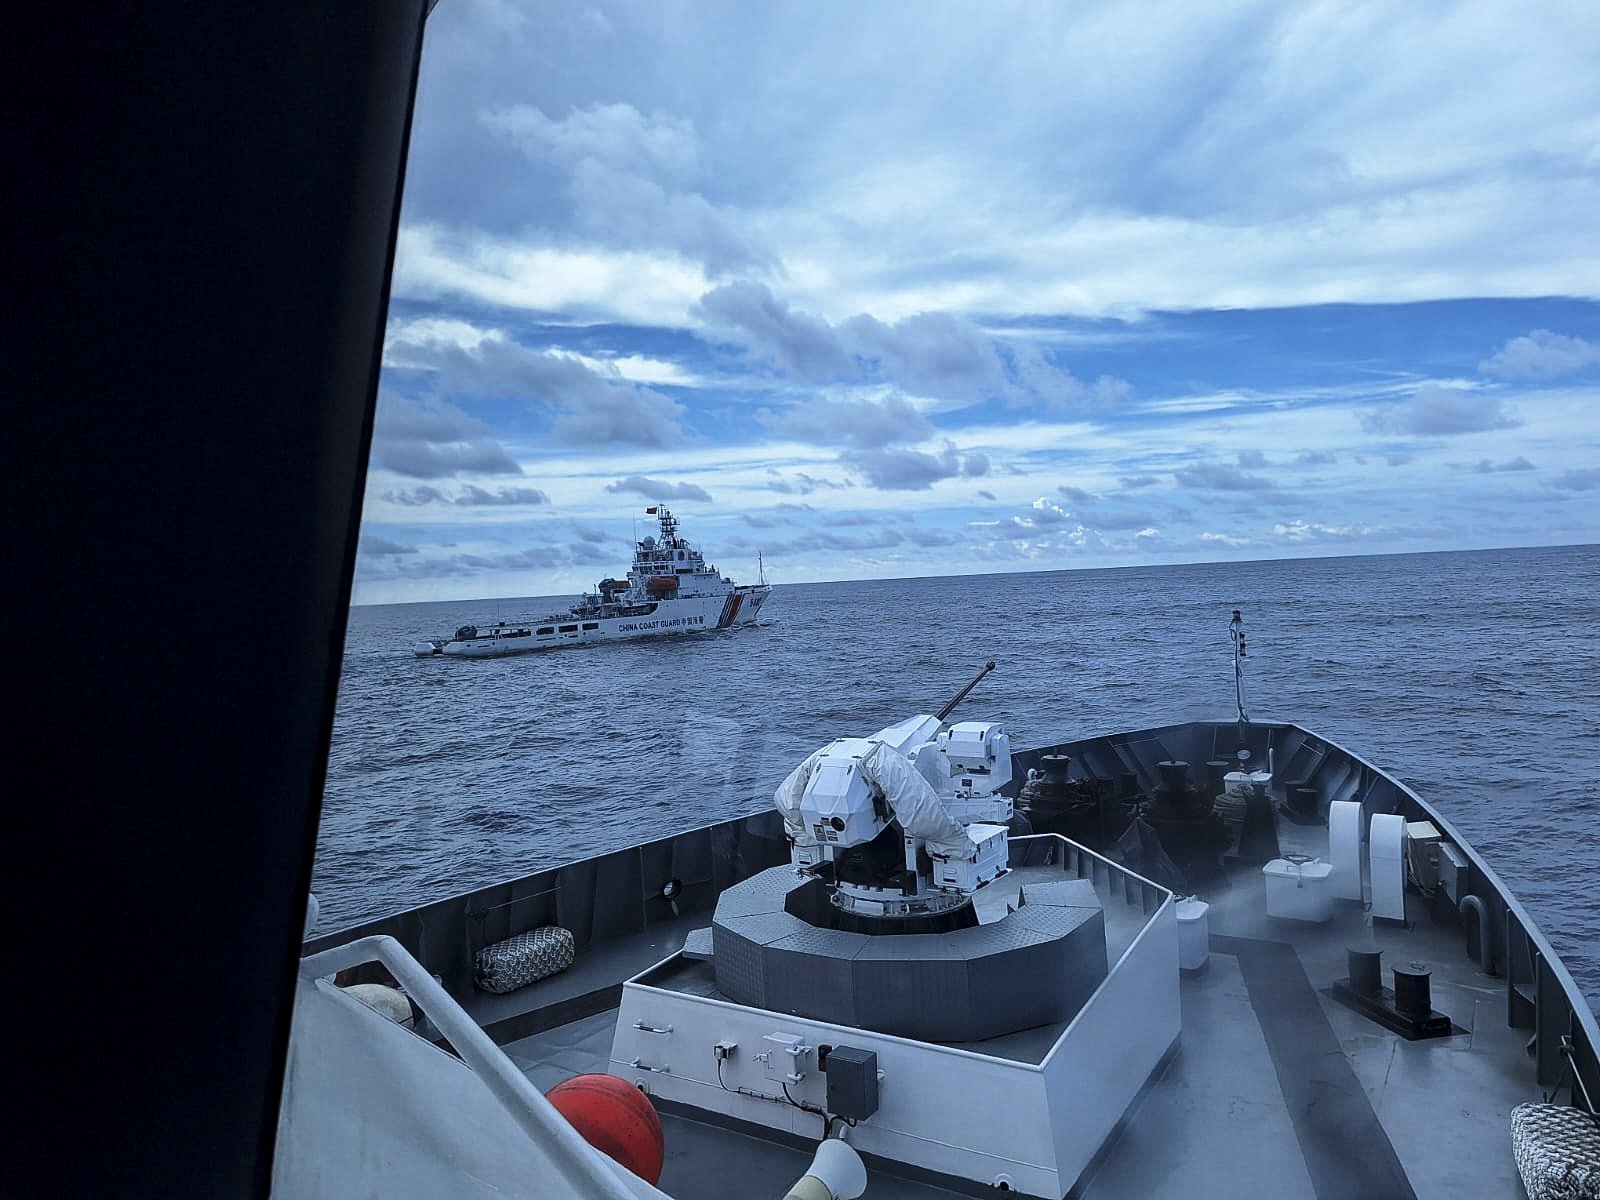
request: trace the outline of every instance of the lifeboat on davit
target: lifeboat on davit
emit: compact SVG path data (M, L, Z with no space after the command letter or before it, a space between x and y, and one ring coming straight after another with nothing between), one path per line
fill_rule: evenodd
M674 576L655 576L648 579L646 585L647 590L652 597L661 598L673 595L677 592L679 585L678 579Z

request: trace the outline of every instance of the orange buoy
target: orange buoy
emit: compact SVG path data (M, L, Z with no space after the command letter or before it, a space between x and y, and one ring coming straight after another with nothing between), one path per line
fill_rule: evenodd
M664 1160L664 1138L660 1120L650 1100L641 1090L619 1077L598 1073L577 1075L549 1090L546 1097L588 1143L607 1155L652 1186L659 1180Z

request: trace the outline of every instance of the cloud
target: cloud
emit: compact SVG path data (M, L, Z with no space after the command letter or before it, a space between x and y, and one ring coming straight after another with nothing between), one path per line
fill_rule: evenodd
M450 404L438 400L414 402L386 391L379 396L372 441L371 460L374 466L419 479L449 478L459 474L523 474L520 465L489 435L487 426Z
M845 513L836 515L822 517L822 525L829 527L854 527L880 525L896 517L880 514L856 513Z
M1295 462L1304 465L1325 465L1337 463L1337 456L1331 452L1318 450L1316 451L1305 451L1296 456Z
M393 556L417 554L418 548L370 534L363 534L359 540L358 549L360 554L374 556Z
M1563 377L1600 363L1600 345L1574 336L1566 336L1541 329L1511 340L1491 358L1479 363L1479 370L1486 375L1512 381L1541 382Z
M632 492L657 501L690 500L710 503L712 499L708 493L698 486L684 482L673 484L666 481L637 476L630 476L605 486L608 493L619 493Z
M899 396L892 396L884 400L820 398L804 401L778 413L762 412L761 420L774 430L808 442L851 446L861 449L876 449L894 442L919 441L931 434L932 428L924 417Z
M1143 489L1158 484L1160 480L1159 476L1146 474L1135 476L1124 476L1119 479L1120 485L1126 489Z
M840 490L854 485L812 476L804 472L795 472L786 479L774 468L769 468L768 473L774 477L765 484L769 490L782 494L790 495L794 494L807 495L821 489Z
M991 502L995 502L997 498L994 493L981 489L976 493L979 497Z
M892 380L914 393L970 401L1007 392L1007 372L994 342L970 321L948 312L921 312L889 325L867 314L856 315L840 327L840 337L864 367L864 375Z
M1551 486L1562 490L1587 491L1600 488L1600 468L1580 468L1567 470L1551 482Z
M1033 525L1051 525L1063 523L1070 519L1070 514L1048 498L1040 497L1032 502L1028 518Z
M1472 470L1477 473L1484 474L1499 472L1510 472L1531 470L1535 469L1532 463L1522 456L1518 456L1512 459L1497 464L1488 459L1483 459L1473 465Z
M502 488L492 491L468 483L461 491L453 496L433 486L421 486L406 490L385 493L382 498L387 502L410 507L416 507L434 504L468 507L499 506L529 506L549 503L548 494L536 488Z
M738 339L757 357L782 369L792 379L813 383L854 378L860 371L826 320L811 314L793 311L763 284L746 281L726 284L703 295L697 308L713 330Z
M1349 540L1370 534L1374 531L1368 526L1350 524L1337 526L1296 519L1286 523L1278 523L1273 526L1273 533L1278 537L1297 542L1325 540Z
M1056 492L1073 503L1080 505L1088 505L1098 498L1093 494L1083 489L1063 484L1057 486ZM1151 476L1151 482L1156 481Z
M1494 395L1429 384L1419 389L1409 402L1386 407L1362 416L1361 423L1367 432L1412 435L1453 435L1516 427L1522 421L1506 407L1504 400Z
M519 149L529 160L564 177L575 227L613 247L668 247L700 261L714 277L741 269L770 267L774 259L751 244L740 230L734 215L717 207L691 185L700 172L701 146L692 120L659 112L645 115L627 103L595 104L555 120L534 105L515 105L481 112L482 126Z
M1256 491L1272 488L1271 481L1235 468L1220 464L1199 463L1174 471L1174 477L1184 486L1203 490L1222 491Z
M1257 449L1251 449L1238 452L1237 457L1237 463L1240 468L1259 470L1267 467L1267 461L1263 453Z
M447 330L414 322L390 337L385 348L386 367L429 372L438 390L507 396L542 406L554 415L551 432L556 441L575 446L625 445L659 449L681 441L684 406L654 389L626 380L614 369L603 375L575 356L529 350L498 330L481 330L470 340L458 329Z
M1125 382L1106 376L1087 386L1032 344L1001 342L966 318L950 312L921 311L889 323L862 312L836 325L818 315L793 308L761 283L745 280L715 288L702 296L697 312L707 325L704 337L732 341L798 383L888 384L914 394L966 405L997 397L1012 406L1038 404L1048 408L1085 410L1110 407L1132 390Z
M420 551L413 547L367 553L364 540L362 558L358 560L358 576L365 582L406 580L415 581L450 579L468 579L488 573L556 571L576 567L590 567L613 562L612 556L584 542L544 545L516 550L491 549L438 553L439 547L430 547Z
M869 486L883 490L924 490L943 479L961 476L973 477L987 474L990 468L988 457L976 453L963 455L953 444L948 443L939 454L894 448L847 452L841 456L841 462L864 476Z

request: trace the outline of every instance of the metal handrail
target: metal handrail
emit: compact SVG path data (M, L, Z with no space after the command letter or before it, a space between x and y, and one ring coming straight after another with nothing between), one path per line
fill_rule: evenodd
M609 1200L636 1200L637 1195L578 1133L481 1028L401 944L389 935L371 935L308 957L301 961L300 975L311 983L350 967L379 960L522 1129L543 1148L560 1171L594 1189L590 1194Z

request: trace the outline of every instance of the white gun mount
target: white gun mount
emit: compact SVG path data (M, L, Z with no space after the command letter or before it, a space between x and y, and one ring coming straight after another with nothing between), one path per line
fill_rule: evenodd
M964 722L940 728L949 706L939 714L914 716L865 738L840 738L810 755L777 788L774 803L784 818L795 868L827 880L833 905L842 914L872 922L885 919L942 918L938 926L916 925L917 931L969 923L971 894L1007 870L1007 833L1013 802L998 791L1012 779L1008 734L995 722Z

